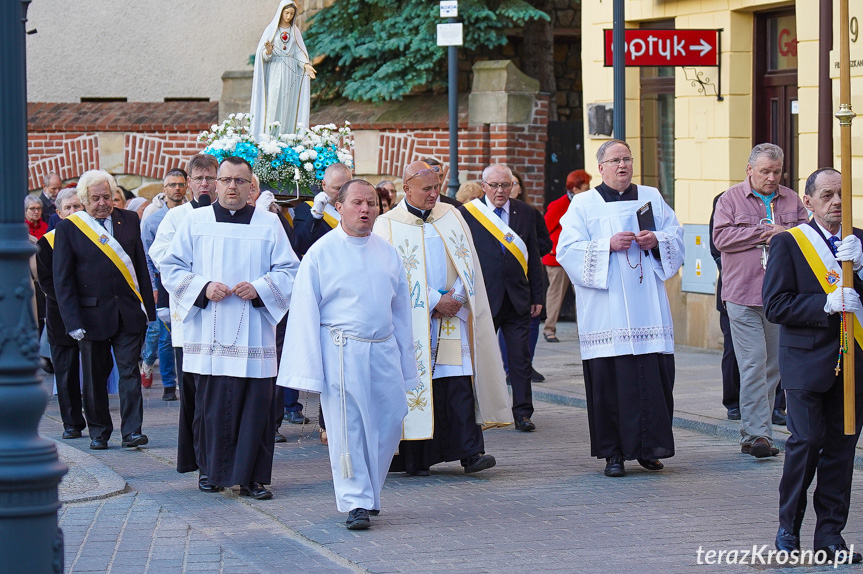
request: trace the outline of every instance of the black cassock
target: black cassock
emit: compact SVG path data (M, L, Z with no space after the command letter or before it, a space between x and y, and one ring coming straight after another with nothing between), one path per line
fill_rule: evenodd
M669 458L675 454L672 428L673 408L673 391L675 368L673 354L650 353L596 358L583 361L591 445L591 455L601 459L621 454L625 460ZM597 190L606 202L617 201L634 201L638 199L637 187L633 184L623 195L601 183Z
M226 487L237 485L248 485L254 482L271 484L276 426L274 417L269 414L274 411L275 378L245 378L226 376L196 374L195 411L193 425L195 441L194 449L198 467L211 484ZM232 213L216 202L213 206L217 222L249 224L255 209L249 205ZM208 305L205 286L194 305L204 308ZM252 301L252 307L264 306L259 298Z

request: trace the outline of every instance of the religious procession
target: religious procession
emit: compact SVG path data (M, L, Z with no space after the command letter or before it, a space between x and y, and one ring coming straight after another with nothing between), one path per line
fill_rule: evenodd
M382 16L378 2L281 0L238 29L256 31L246 73L224 72L219 102L173 99L135 108L140 116L161 113L145 130L125 126L135 102L96 96L74 103L95 116L91 137L83 110L53 143L61 104L27 103L29 164L24 205L35 340L22 356L42 366L34 386L48 397L38 432L75 472L87 455L121 473L125 493L149 471L155 484L222 518L254 511L240 531L266 516L281 525L285 507L305 507L288 538L322 559L322 570L402 571L371 552L375 546L401 543L398 529L422 540L451 526L441 515L455 513L461 534L402 565L418 572L457 567L460 547L490 559L477 572L529 564L551 571L631 570L644 555L663 563L662 571L691 571L693 565L819 566L863 563L854 543L863 529L849 509L858 502L863 395L863 236L852 216L851 92L845 63L836 78L841 155L832 150L833 130L785 138L788 127L755 127L745 146L715 125L721 86L713 86L716 103L674 92L674 66L637 63L638 34L615 45L627 63L613 63L610 11L579 6L578 88L592 99L557 97L574 84L560 68L571 48L554 48L546 75L531 59L529 34L566 37L565 13L548 2L499 19L500 31L520 25L517 60L471 59L469 90L452 38L438 28L438 48L450 50L449 79L438 84L427 65L404 75L405 92L387 91L387 63L365 79L331 51L357 38L326 38L321 27ZM181 564L156 555L158 518L142 571L276 571L272 547L287 538L254 530L259 539L224 563L229 542L220 542L217 561L188 567L204 537L185 540ZM772 57L753 105L768 101L794 69L804 10L761 6L754 29L794 34L793 43L752 48L756 57ZM64 553L70 571L126 571L120 544L134 514L130 510L109 558L86 556L88 539L75 535L74 504L64 504L59 525L81 550ZM626 137L623 105L604 107L624 66L642 66L640 131ZM332 515L303 497L311 489L334 495L340 532L368 531L329 551ZM479 22L464 2L440 2L437 26L469 25ZM701 156L694 176L679 165L705 142L725 137L733 151ZM607 23L606 67L594 69L585 40ZM797 84L782 91L782 112L798 131ZM635 555L600 559L594 553L631 540ZM484 522L513 512L513 522L471 538ZM608 90L581 82L589 71L609 75ZM694 114L691 143L678 122L686 105ZM693 547L673 550L679 522ZM719 30L701 30L713 45L720 70ZM137 457L149 455L166 469L147 471ZM848 19L847 0L826 0ZM163 118L188 124L173 136ZM650 34L675 34L673 19ZM208 521L189 514L189 533ZM165 498L158 513L178 513ZM46 518L56 530L59 504ZM400 43L406 63L418 55ZM53 22L36 10L41 27Z

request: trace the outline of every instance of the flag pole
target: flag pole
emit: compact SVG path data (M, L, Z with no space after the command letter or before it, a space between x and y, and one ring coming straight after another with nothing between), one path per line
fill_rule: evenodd
M842 227L846 236L852 234L853 223L852 212L852 163L851 124L856 115L851 108L850 61L849 0L839 0L840 9L839 18L840 37L839 42L840 84L839 111L835 114L840 123L841 149ZM856 430L855 411L855 347L853 314L848 313L845 321L848 346L848 351L844 356L843 372L844 408L844 431L846 435L854 435ZM845 260L842 264L843 274L843 287L854 287L853 263Z

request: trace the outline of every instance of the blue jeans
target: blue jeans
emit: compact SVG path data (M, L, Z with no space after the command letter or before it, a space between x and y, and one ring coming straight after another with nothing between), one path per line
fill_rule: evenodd
M159 332L160 330L158 321L154 321L149 324L146 332L145 339L142 351L142 361L147 365L151 365L155 364L158 348Z
M538 339L539 331L540 319L539 316L531 319L529 335L529 344L531 360L533 360ZM501 351L504 369L508 374L508 361L506 344L502 332L498 332L498 336L499 344Z
M157 352L160 364L160 371L163 387L168 388L172 388L176 387L176 381L175 362L170 333L167 327L162 321L157 319L149 325L146 333L145 342L142 353L142 358L145 364L152 365L155 363Z

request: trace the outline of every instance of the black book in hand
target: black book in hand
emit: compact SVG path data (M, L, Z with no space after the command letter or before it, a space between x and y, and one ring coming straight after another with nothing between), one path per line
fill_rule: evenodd
M638 209L636 213L640 231L648 230L649 231L656 231L655 221L651 203L649 201ZM645 256L649 256L651 254L646 250L644 250Z

